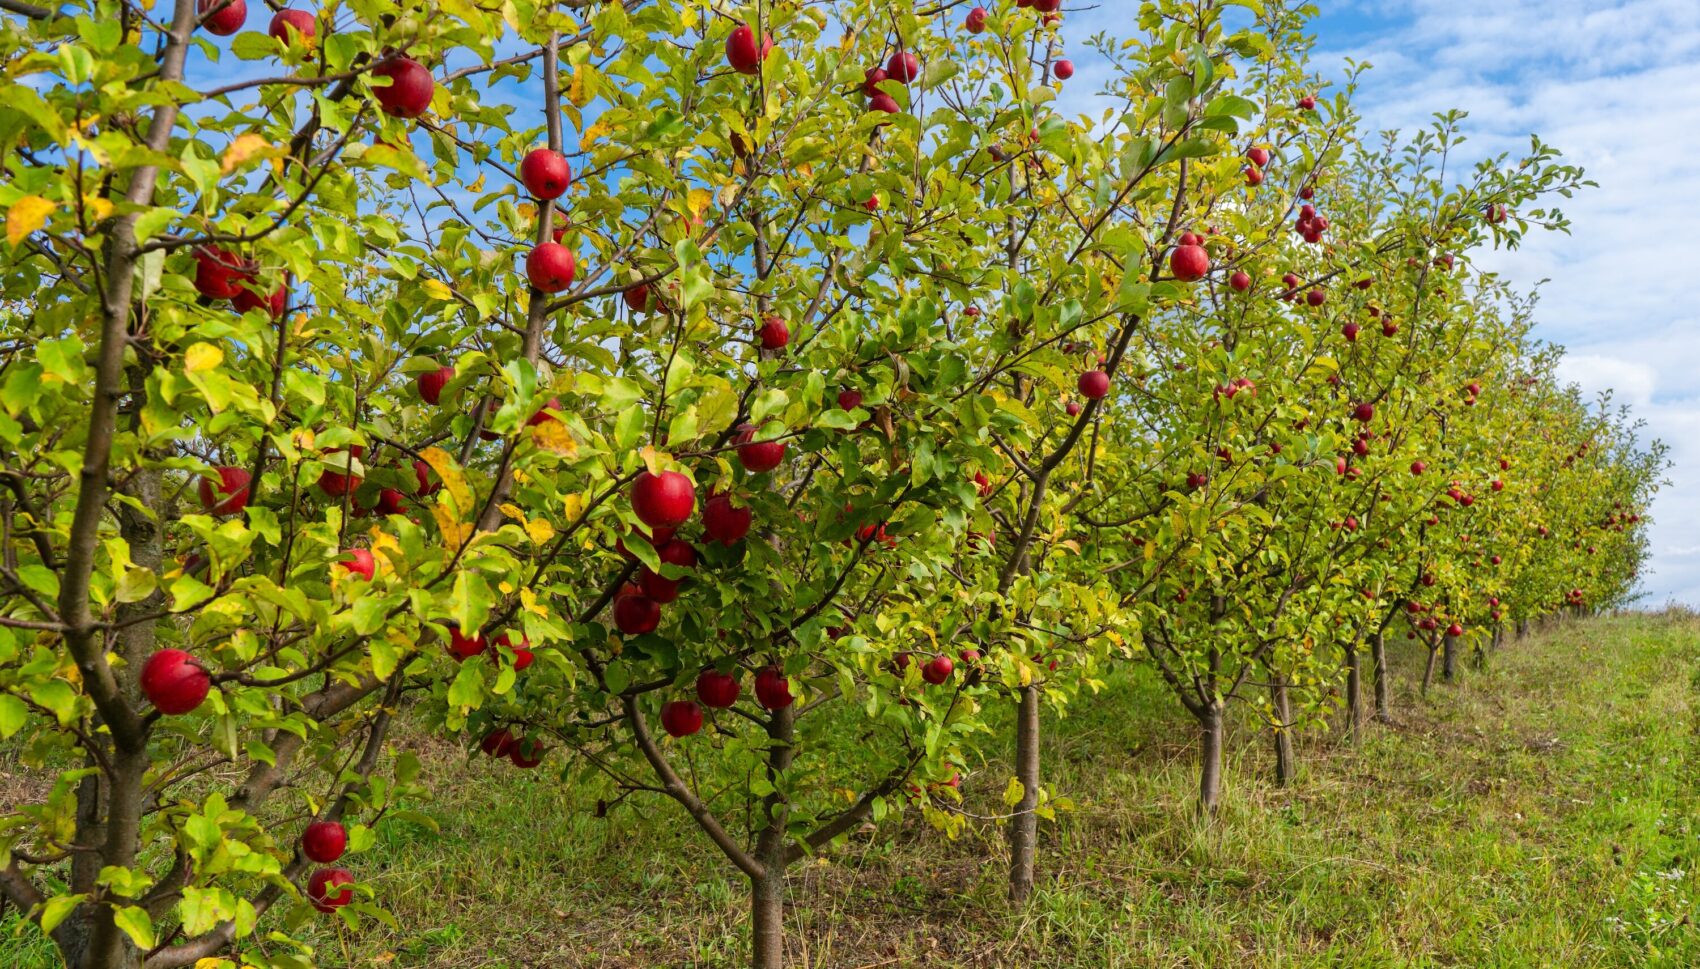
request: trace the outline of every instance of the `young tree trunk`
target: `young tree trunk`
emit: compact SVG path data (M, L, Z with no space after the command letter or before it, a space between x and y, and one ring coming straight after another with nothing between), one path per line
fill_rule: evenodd
M1458 637L1447 635L1443 637L1442 651L1443 655L1443 680L1448 683L1456 681L1456 657L1458 641Z
M781 969L785 964L784 925L784 867L782 862L769 868L765 877L751 880L751 921L752 969Z
M1438 644L1424 639L1428 650L1428 654L1421 689L1421 695L1425 697L1432 682L1439 650Z
M1353 743L1359 742L1363 718L1360 652L1359 640L1355 639L1347 645L1345 658L1347 671L1346 684L1346 702L1348 734Z
M1378 630L1374 635L1372 641L1372 659L1374 670L1374 691L1376 711L1376 719L1385 723L1391 721L1389 695L1390 689L1386 659L1384 633Z
M1198 813L1201 818L1210 819L1217 814L1221 798L1225 723L1224 711L1220 700L1215 700L1199 717L1201 729L1200 734L1199 796Z
M1291 727L1292 721L1289 687L1284 675L1272 672L1273 677L1271 689L1272 711L1276 720L1273 738L1276 766L1276 784L1280 787L1287 787L1293 782L1296 765Z
M1010 854L1009 893L1012 902L1023 903L1030 897L1035 883L1036 842L1038 830L1037 808L1040 778L1040 692L1038 686L1031 685L1020 689L1017 729L1016 777L1023 787L1023 797L1016 806L1009 830Z
M1516 638L1520 641L1526 638L1529 634L1529 624L1527 619L1519 619L1516 624Z

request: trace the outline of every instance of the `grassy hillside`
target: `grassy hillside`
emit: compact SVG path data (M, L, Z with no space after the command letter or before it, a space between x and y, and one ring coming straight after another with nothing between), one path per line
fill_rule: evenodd
M1225 814L1210 828L1192 822L1193 756L1190 724L1155 684L1131 673L1069 720L1052 723L1046 751L1048 779L1079 806L1049 831L1041 858L1042 890L1030 908L1012 912L1003 900L1001 837L990 825L950 842L918 822L866 831L846 849L794 875L789 929L798 966L853 967L1700 966L1700 620L1668 615L1612 618L1572 625L1511 645L1424 701L1406 688L1420 676L1419 657L1397 654L1396 724L1372 727L1357 748L1338 736L1310 735L1300 742L1302 777L1292 790L1272 787L1268 743L1246 724L1233 739ZM438 796L424 808L441 829L392 824L377 851L357 861L404 928L320 940L323 965L453 967L736 966L740 961L745 888L671 803L643 802L595 819L595 792L568 790L551 778L464 760L457 750L414 740ZM965 778L966 810L991 815L1009 771L993 763ZM52 966L49 951L28 932L0 942L0 966Z

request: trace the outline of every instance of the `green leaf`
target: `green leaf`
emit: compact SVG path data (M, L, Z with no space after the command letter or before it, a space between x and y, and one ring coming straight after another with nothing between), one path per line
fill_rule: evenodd
M45 902L39 921L39 927L43 933L51 934L77 906L87 898L87 894L76 894L65 896L58 896Z
M28 707L21 699L8 694L0 694L0 740L8 739L20 730L27 721Z
M483 662L470 661L462 664L448 690L447 699L450 704L465 710L474 710L482 705L485 695L483 675L481 669Z
M150 916L144 909L136 906L124 906L114 911L114 923L127 934L137 947L145 951L152 948L155 944L154 930Z

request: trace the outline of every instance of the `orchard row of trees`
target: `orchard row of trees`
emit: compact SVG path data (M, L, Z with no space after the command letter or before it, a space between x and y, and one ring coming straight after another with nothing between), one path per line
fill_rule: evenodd
M1387 714L1386 639L1416 638L1443 669L1535 618L1620 604L1632 596L1663 451L1638 445L1631 419L1556 380L1557 353L1530 340L1532 303L1472 266L1472 254L1567 224L1554 203L1585 183L1549 146L1461 166L1458 114L1407 140L1364 138L1347 82L1329 93L1308 66L1304 8L1275 0L1144 2L1130 34L1063 51L1060 3L589 0L332 4L262 16L240 0L0 2L0 201L8 237L0 259L0 738L53 785L0 816L0 889L77 967L310 966L300 926L317 912L387 919L358 862L375 825L420 793L416 763L385 751L398 715L464 739L470 754L607 786L611 800L669 798L751 883L753 965L782 965L785 870L863 825L910 809L954 835L964 770L1004 754L1011 897L1034 890L1039 825L1068 803L1044 784L1042 725L1094 696L1113 666L1151 663L1199 729L1199 811L1220 803L1224 715L1236 700L1256 707L1288 780L1296 729ZM1100 117L1066 117L1056 102L1077 61L1089 62L1111 105Z

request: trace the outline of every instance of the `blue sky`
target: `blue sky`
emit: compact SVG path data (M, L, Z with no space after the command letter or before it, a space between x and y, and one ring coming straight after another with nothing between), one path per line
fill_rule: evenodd
M1347 58L1373 64L1355 102L1368 130L1413 130L1446 108L1468 110L1466 156L1527 150L1529 133L1538 133L1601 184L1561 206L1573 222L1573 234L1534 234L1519 251L1478 253L1476 262L1526 290L1542 283L1537 336L1569 348L1563 375L1591 392L1609 389L1648 423L1644 433L1669 443L1675 467L1653 510L1652 563L1645 577L1646 604L1659 607L1672 599L1700 607L1700 380L1700 313L1690 292L1700 283L1700 39L1700 0L1501 0L1461 4L1451 0L1318 0L1314 69L1336 77ZM1080 69L1062 101L1087 111L1092 74L1084 39L1097 31L1126 32L1130 0L1106 0L1099 7L1067 13L1062 28Z

